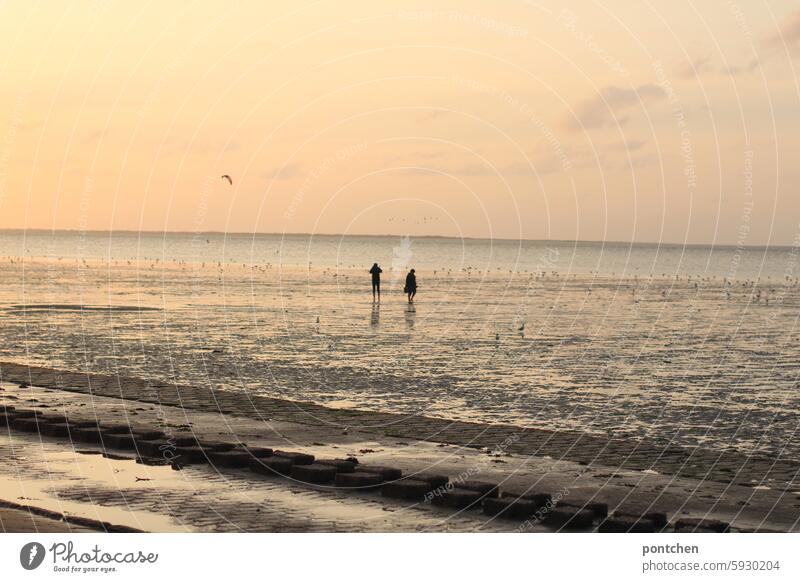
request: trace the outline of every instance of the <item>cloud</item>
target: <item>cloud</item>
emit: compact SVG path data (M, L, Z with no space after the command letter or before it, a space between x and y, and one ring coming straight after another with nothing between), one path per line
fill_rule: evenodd
M88 133L84 138L82 143L85 145L96 143L106 136L108 130L97 130Z
M761 62L758 57L754 57L744 64L740 65L724 66L720 68L719 72L726 75L733 76L737 76L751 72L759 66Z
M300 164L294 163L290 163L279 167L274 168L263 173L261 177L272 180L288 180L303 177L305 174Z
M712 55L708 53L708 55L694 59L694 60L679 67L677 73L678 76L688 79L694 78L706 72L714 71L715 67L712 61Z
M761 51L758 56L753 56L744 63L716 68L711 66L710 70L716 70L723 75L736 76L752 72L758 68L761 64L773 58L788 54L791 58L800 56L800 9L787 15L783 20L776 31L762 35L760 42Z
M800 53L800 9L786 16L776 32L766 35L764 39L765 45L782 50L786 46L791 54L796 54Z
M630 119L623 112L627 109L639 103L643 104L656 101L666 96L665 92L660 86L650 83L633 87L609 86L601 90L599 95L585 100L577 106L573 116L567 118L566 123L567 127L572 130L590 129L613 125L623 125Z
M529 176L549 174L560 170L559 160L554 156L538 156L530 160L495 166L484 163L472 162L456 166L445 167L428 164L422 164L417 167L407 167L397 170L401 175L414 176L432 176L440 173L458 177L493 176L509 176L516 175Z

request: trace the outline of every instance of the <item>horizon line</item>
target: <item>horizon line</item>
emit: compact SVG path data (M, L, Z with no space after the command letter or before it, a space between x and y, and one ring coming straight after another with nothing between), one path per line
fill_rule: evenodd
M206 231L170 230L136 230L128 229L108 230L86 229L14 228L0 227L0 233L30 233L103 234L178 235L246 236L250 237L267 236L294 237L324 237L355 238L359 237L368 238L405 237L432 239L534 243L577 244L600 244L618 246L660 246L683 247L727 248L762 249L794 249L797 244L754 244L642 241L575 239L548 239L465 236L395 234L324 233L292 232L251 232L210 230Z

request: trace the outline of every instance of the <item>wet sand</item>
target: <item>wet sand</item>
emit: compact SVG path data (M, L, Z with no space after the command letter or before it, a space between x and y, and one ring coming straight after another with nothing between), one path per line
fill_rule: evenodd
M0 507L0 532L5 533L71 533L96 532L100 530L82 526L77 526L53 517L47 517L33 513L26 509Z
M182 383L245 395L274 397L333 407L488 424L495 423L642 440L678 446L697 446L749 455L800 457L800 439L796 438L800 400L794 381L800 371L796 317L800 296L797 279L725 280L721 277L661 276L650 277L492 271L419 269L420 293L412 310L398 289L385 280L383 302L373 305L365 270L341 267L214 263L28 260L0 263L0 303L4 324L0 333L0 360L116 376L147 378L156 383Z
M662 511L673 521L683 518L716 519L731 523L735 530L795 531L800 513L800 494L787 483L779 487L757 487L622 468L619 463L580 463L543 454L524 455L507 451L502 440L488 449L394 437L370 428L350 428L346 432L337 426L252 418L242 414L212 412L36 387L4 384L1 392L4 402L22 406L46 406L46 410L101 418L106 422L162 426L191 431L207 440L237 439L251 446L264 446L311 453L320 458L356 457L362 463L397 466L410 476L423 471L457 476L467 473L473 478L497 483L511 491L547 491L566 500L601 501L622 512ZM0 498L26 495L45 507L147 531L553 531L544 525L492 518L475 511L453 511L423 503L408 504L357 491L344 491L324 486L311 486L291 480L264 479L242 471L220 472L209 466L189 466L177 472L168 467L140 465L130 453L104 455L101 448L10 432L3 448L14 448L17 461L0 473Z

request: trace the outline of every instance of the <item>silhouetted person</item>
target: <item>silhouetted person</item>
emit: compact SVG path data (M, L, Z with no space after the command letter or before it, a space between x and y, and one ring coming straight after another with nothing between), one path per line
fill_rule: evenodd
M375 300L377 291L377 297L379 301L380 297L380 274L382 273L382 269L378 266L375 262L369 272L371 273L372 277L372 285L373 301Z
M417 290L417 285L415 271L414 269L411 269L406 278L404 291L408 294L408 302L412 303Z

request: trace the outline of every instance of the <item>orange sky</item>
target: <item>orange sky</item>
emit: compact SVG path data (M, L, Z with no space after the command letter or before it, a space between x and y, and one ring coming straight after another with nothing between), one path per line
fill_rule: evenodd
M303 2L134 3L96 0L67 3L11 1L0 6L0 228L27 228L358 233L751 244L791 244L800 229L799 99L800 11L793 2L584 2L564 10L562 2ZM218 178L224 172L234 177L233 188Z

